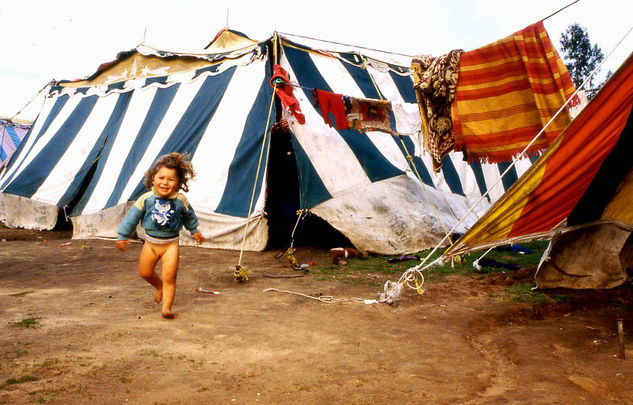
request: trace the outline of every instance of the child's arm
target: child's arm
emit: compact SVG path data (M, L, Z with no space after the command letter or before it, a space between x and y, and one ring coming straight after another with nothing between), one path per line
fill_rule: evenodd
M206 239L197 229L198 224L199 226L199 221L195 212L191 206L187 202L186 208L183 215L183 223L186 229L189 230L193 237L199 244L204 242Z
M117 240L115 243L116 248L122 251L127 251L126 246L131 243L127 240L129 236L136 227L141 218L143 213L136 205L132 206L125 216L120 225L117 231L118 235Z

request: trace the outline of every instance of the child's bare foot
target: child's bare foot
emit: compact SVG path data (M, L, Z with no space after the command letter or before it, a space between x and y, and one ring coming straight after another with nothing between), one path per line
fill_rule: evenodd
M163 293L162 288L158 289L156 289L156 294L155 292L154 300L156 303L160 303L161 302Z
M173 319L175 316L175 314L169 310L163 310L162 313L162 317L168 319Z

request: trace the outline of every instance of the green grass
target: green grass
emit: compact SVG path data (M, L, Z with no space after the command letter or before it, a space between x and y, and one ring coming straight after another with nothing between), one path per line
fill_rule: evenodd
M498 294L490 295L491 298L499 298L505 301L508 301L516 303L522 303L539 304L561 302L569 301L573 299L572 295L550 293L532 290L534 284L521 283L505 288L503 294Z
M310 269L311 273L316 280L336 280L356 284L368 284L382 286L386 280L397 280L404 272L420 263L431 251L420 252L416 254L421 260L413 260L391 263L387 261L392 258L399 258L401 255L387 256L370 256L364 259L358 259L354 258L348 259L346 265L320 265ZM483 255L483 251L470 254L457 258L451 264L450 260L442 265L436 265L424 271L425 281L439 281L448 274L492 274L496 272L511 271L504 268L484 267L480 270L474 270L472 263ZM531 250L529 254L514 253L510 251L496 250L490 251L485 257L501 263L509 263L525 267L536 266L539 262L543 252L547 247L549 241L535 241L520 245ZM426 261L425 265L434 261L443 253L444 249L439 249Z
M14 322L11 324L13 327L28 328L37 328L41 326L39 323L38 318L25 318L18 322Z
M22 376L24 377L16 378L10 378L6 380L5 381L4 386L7 386L19 384L27 382L35 381L39 380L39 378L34 376Z

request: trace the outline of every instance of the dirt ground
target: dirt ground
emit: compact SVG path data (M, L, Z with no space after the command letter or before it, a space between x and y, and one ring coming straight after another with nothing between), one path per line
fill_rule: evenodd
M562 302L514 303L502 293L510 285L532 281L534 268L512 273L450 275L426 284L423 296L408 289L396 305L366 304L360 299L377 299L377 284L322 280L311 271L301 278L269 278L296 274L285 259L276 259L273 252L245 253L242 262L253 270L247 283L235 283L232 270L239 259L239 252L182 247L177 293L174 306L176 319L162 320L150 286L137 275L136 265L141 245L133 244L127 253L117 251L111 241L71 241L69 232L40 232L0 229L0 404L44 403L236 404L386 404L601 403L633 403L633 342L626 334L626 359L620 359L617 320L622 318L625 334L633 328L633 306L630 286L607 291L565 292L573 297ZM296 256L302 262L330 263L326 250L301 247ZM327 304L308 297L333 296L335 300ZM220 294L195 292L197 286ZM387 279L384 275L375 276L380 283Z

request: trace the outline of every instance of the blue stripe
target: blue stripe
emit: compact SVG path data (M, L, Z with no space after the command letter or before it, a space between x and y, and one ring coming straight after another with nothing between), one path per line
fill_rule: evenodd
M453 163L449 156L447 154L442 161L442 172L448 186L453 194L465 195L462 186L460 179Z
M343 62L342 64L361 90L365 98L376 99L383 99L374 85L370 75L366 69L353 65L359 63L357 60L357 55L341 53L340 56L344 59L349 61L352 63L347 63Z
M510 170L502 179L505 192L518 180L518 174L514 165ZM511 162L502 162L497 164L500 174L501 174L511 166Z
M291 136L297 167L297 173L299 177L300 205L301 209L311 208L319 204L332 198L332 197L319 176L310 159L292 132Z
M106 163L122 121L131 99L134 92L130 92L119 94L116 104L107 123L101 133L70 186L57 204L60 206L69 205L78 193L81 192L81 197L74 207L71 207L70 216L76 216L81 214L86 204L92 195ZM94 167L94 172L83 192L79 189L86 183L88 174L89 175Z
M246 218L248 214L253 187L256 181L255 199L260 194L268 155L269 139L265 143L261 165L258 173L257 168L262 144L267 133L266 123L272 97L272 88L269 84L270 76L268 69L266 69L266 74L261 84L256 100L249 112L243 132L235 154L229 168L228 177L221 201L216 209L216 212Z
M393 80L399 92L403 99L405 103L417 104L417 98L414 90L412 77L408 76L401 76L395 73L390 71L389 73Z
M481 164L478 162L468 163L473 172L481 195L484 195L487 191L487 187L486 183L485 178ZM487 200L490 201L490 196L486 195Z
M32 161L15 179L5 190L6 192L27 197L31 197L38 189L46 179L52 170L66 151L68 147L73 141L84 124L98 100L98 96L91 96L82 99L64 123L57 132Z
M65 94L64 96L57 98L35 140L32 144L28 151L24 151L28 156L33 147L48 129L68 100L69 96ZM27 139L31 136L37 120L36 120L31 128L20 144L17 150L15 151L10 160L6 170L8 171L22 153L27 143ZM15 174L19 169L24 161L23 159L16 169L5 181L2 185L3 190L12 180Z
M116 184L104 208L106 208L117 205L129 178L133 174L162 121L180 86L181 85L177 84L166 88L162 88L157 90L143 122L128 154L120 170Z
M413 164L419 175L423 183L432 187L435 188L435 186L430 175L430 173L426 167L423 161L420 157L414 155L415 147L412 140L408 136L404 136L400 137L398 136L392 135L394 141L398 146L408 163L412 170L411 164L407 157L407 153L411 156L413 156ZM402 145L403 141L405 145ZM402 142L400 140L401 137Z
M338 133L347 143L355 155L368 177L372 181L376 181L397 176L405 173L391 164L380 152L371 141L365 133L360 133L356 130L339 130ZM301 86L309 88L314 88L330 92L333 92L323 77L310 58L309 53L290 47L285 47L284 51L288 60L294 71ZM303 89L308 99L312 97L310 90ZM367 77L366 71L364 76Z
M18 135L14 128L10 126L5 126L4 128L7 132L11 138L12 141L15 147L19 146L21 140Z
M118 89L123 89L125 85L125 82L120 82L116 83L108 85L106 92L110 92L111 90Z
M147 78L145 84L145 86L147 86L153 83L157 83L164 84L167 82L168 76L158 76L160 77L155 77Z
M215 73L217 73L221 65L219 63L218 65L214 65L200 69L196 70L195 72L194 79L206 72Z
M211 76L207 77L195 96L187 109L155 158L155 160L161 156L172 152L187 153L192 157L195 153L200 141L224 94L232 78L236 68L233 67L216 76ZM141 180L130 197L130 199L136 199L146 191L143 180Z
M7 155L4 150L0 148L0 162L2 162L6 159Z

